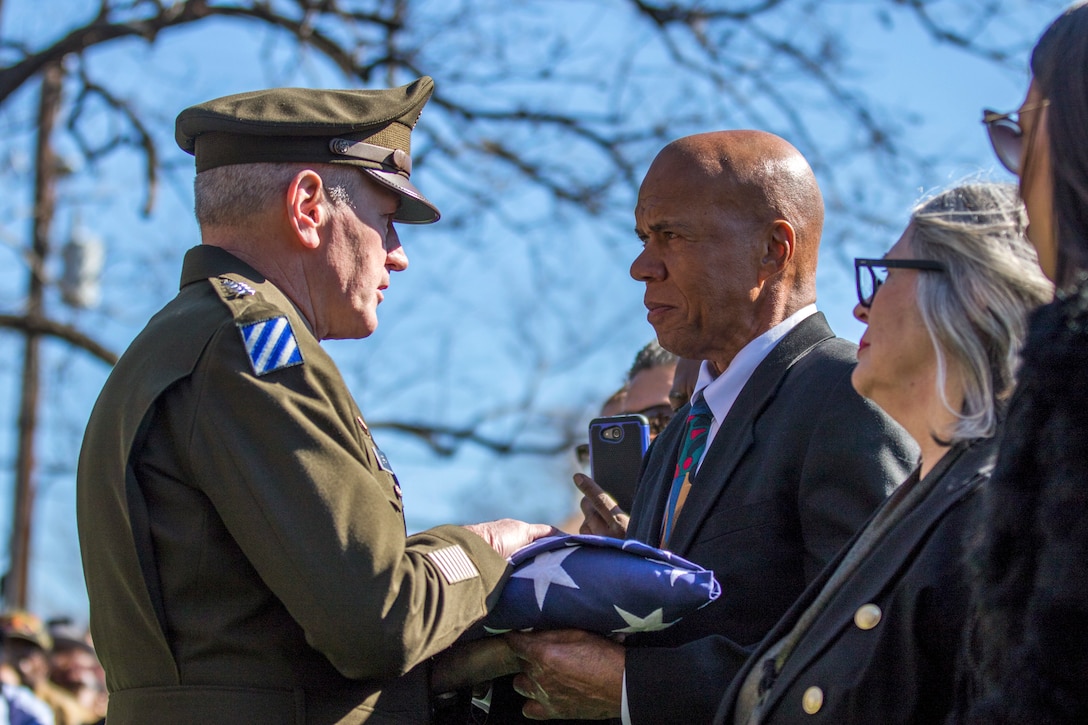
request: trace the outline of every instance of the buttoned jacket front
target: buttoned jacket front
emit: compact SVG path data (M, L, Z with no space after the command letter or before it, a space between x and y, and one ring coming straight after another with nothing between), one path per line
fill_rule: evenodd
M975 522L982 491L992 471L997 446L992 439L954 446L928 475L937 477L927 495L889 529L830 600L795 646L767 696L762 723L942 723L953 705L956 660L963 641L963 627L968 611L969 586L963 544ZM762 667L763 653L787 634L819 593L842 560L840 554L774 628L732 683L715 722L732 725L739 690L752 667Z

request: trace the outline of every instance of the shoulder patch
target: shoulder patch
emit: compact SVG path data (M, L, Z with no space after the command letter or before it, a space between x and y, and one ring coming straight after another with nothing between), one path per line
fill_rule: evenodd
M431 552L426 555L439 570L449 585L479 577L479 572L468 555L460 545L453 545Z
M255 374L261 376L279 369L305 363L302 356L289 321L286 316L279 316L267 320L239 325L245 347Z

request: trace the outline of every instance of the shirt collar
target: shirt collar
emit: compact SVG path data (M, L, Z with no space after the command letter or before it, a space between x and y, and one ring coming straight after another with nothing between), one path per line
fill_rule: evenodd
M781 322L749 342L740 350L722 373L715 377L708 362L702 362L693 395L701 391L714 417L710 432L712 438L739 395L744 386L759 365L776 345L791 331L806 319L817 312L816 305L810 304L800 309Z

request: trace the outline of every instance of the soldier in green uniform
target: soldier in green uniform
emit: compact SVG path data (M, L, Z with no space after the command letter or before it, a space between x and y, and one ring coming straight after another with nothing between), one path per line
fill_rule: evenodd
M177 119L176 141L197 159L196 208L203 243L186 253L179 294L150 321L116 366L99 397L88 426L78 468L78 522L94 640L108 677L110 725L248 723L278 725L429 723L431 659L487 613L508 574L507 554L554 529L507 520L464 527L447 524L407 537L399 484L332 360L318 344L322 339L367 337L377 326L376 310L392 273L408 266L393 223L431 223L440 217L436 208L410 183L410 133L434 87L426 76L398 89L375 91L276 89L225 97L184 110Z

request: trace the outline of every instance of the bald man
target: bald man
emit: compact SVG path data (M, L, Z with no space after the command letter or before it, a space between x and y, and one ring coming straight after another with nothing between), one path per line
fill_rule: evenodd
M523 710L528 717L617 718L634 725L709 722L723 691L753 648L884 497L913 467L917 453L901 429L853 390L850 380L857 346L835 336L815 306L817 256L823 221L823 201L811 168L799 152L782 138L756 131L728 131L689 136L667 145L654 160L640 189L634 218L643 249L631 266L631 276L645 285L644 303L662 346L684 358L703 360L692 400L709 406L707 445L693 453L682 446L692 436L688 422L693 403L681 409L650 449L633 504L627 536L664 547L715 571L723 590L719 600L661 631L631 636L624 643L574 630L508 636L523 665L513 687L528 699ZM689 475L674 482L682 453L695 459Z

